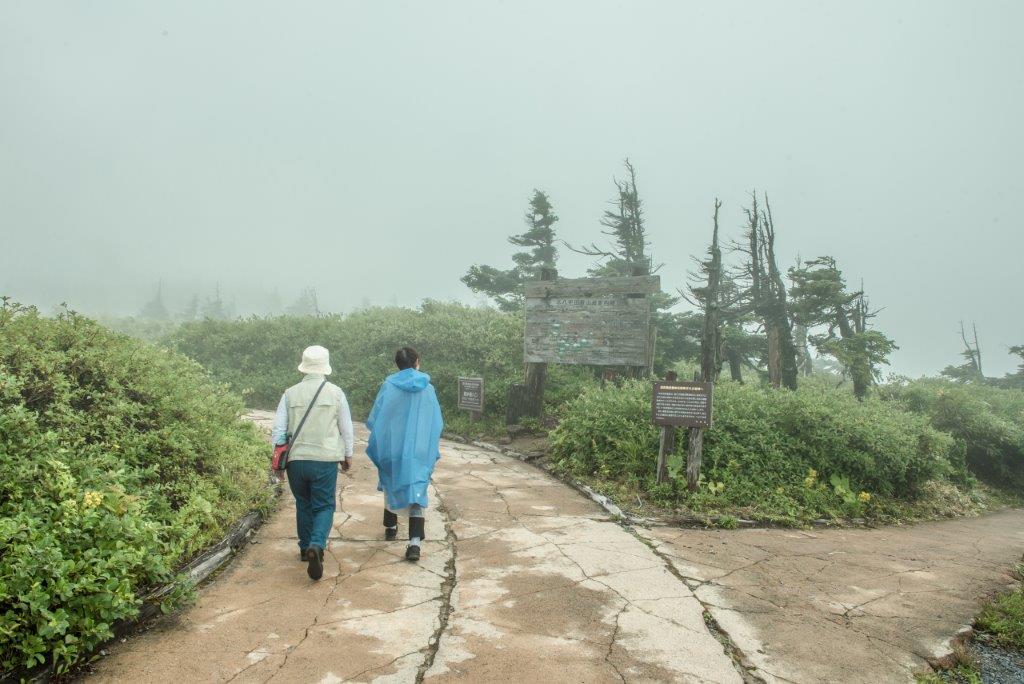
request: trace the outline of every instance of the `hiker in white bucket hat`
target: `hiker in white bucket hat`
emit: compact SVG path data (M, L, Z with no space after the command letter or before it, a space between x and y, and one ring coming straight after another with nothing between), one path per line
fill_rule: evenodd
M354 447L353 427L347 398L341 389L325 378L332 372L328 349L315 345L304 349L298 370L306 376L302 381L286 390L279 403L271 436L274 446L288 444L287 481L296 501L296 523L300 557L307 562L307 574L316 581L323 575L323 556L335 512L338 469L349 470Z

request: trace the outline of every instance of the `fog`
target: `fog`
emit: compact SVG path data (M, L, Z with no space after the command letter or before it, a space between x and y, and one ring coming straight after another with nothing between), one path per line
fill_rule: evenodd
M510 267L508 234L523 232L521 217L533 188L547 190L560 217L559 236L575 244L600 239L599 222L627 156L634 164L665 291L684 286L692 256L706 249L714 197L722 199L722 228L738 238L749 191L768 191L775 217L781 266L823 254L834 255L853 285L862 279L874 305L885 307L874 323L899 344L892 370L917 376L959 361L958 321L977 322L988 375L1001 375L1015 366L1005 348L1024 342L1020 303L1024 137L1024 61L1019 34L1024 8L1020 2L520 2L145 3L127 2L53 3L6 0L0 8L0 292L48 309L61 301L91 313L134 314L162 281L168 307L180 309L193 294L209 297L218 284L240 313L269 310L314 286L324 310L347 311L366 303L416 305L425 298L482 302L458 280L473 262ZM592 260L563 250L560 273L582 276Z

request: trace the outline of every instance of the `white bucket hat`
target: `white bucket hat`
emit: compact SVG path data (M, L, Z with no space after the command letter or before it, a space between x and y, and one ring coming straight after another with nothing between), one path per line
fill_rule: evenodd
M306 348L302 354L302 359L298 369L301 373L308 374L329 375L332 371L329 359L329 350L319 345L315 345Z

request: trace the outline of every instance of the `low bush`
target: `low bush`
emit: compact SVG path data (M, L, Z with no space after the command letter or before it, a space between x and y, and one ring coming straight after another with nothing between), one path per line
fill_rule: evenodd
M973 473L994 484L1001 486L1024 487L1024 391L976 384L962 384L940 379L923 379L885 386L879 390L883 398L896 402L905 409L927 416L934 427L955 437Z
M172 579L178 566L220 535L246 511L268 504L266 443L253 426L238 420L244 405L223 387L212 383L201 367L181 356L113 332L69 311L50 319L5 300L0 311L0 553L0 672L50 662L61 672L111 636L115 621L136 615L144 592Z
M997 645L1024 652L1024 586L1019 584L1011 590L1001 593L984 606L975 623L977 636ZM1015 574L1018 581L1024 580L1024 565L1018 565Z
M330 378L344 389L356 417L366 417L382 380L396 370L393 359L396 349L406 345L414 346L422 355L424 371L430 374L445 413L456 412L458 376L482 376L485 380L485 415L497 419L506 413L508 385L523 382L523 358L522 317L489 309L427 300L419 310L394 307L365 309L345 316L252 318L234 321L204 321L185 324L164 342L204 365L216 377L244 395L250 406L274 408L284 389L301 379L296 369L303 347L317 343L329 349L334 373ZM595 383L592 369L551 365L546 401L553 406Z
M966 479L962 457L951 437L933 428L926 418L905 412L875 398L860 403L852 395L812 384L796 392L774 391L756 386L725 382L715 387L714 426L705 431L701 488L695 493L686 492L683 463L686 446L685 431L680 431L676 452L670 463L672 482L660 486L654 483L659 431L650 421L650 383L633 381L620 388L591 389L564 406L560 423L552 434L552 452L558 466L571 473L629 485L667 503L681 503L695 510L749 509L750 514L792 520L826 516L880 513L886 499L914 499L932 479Z

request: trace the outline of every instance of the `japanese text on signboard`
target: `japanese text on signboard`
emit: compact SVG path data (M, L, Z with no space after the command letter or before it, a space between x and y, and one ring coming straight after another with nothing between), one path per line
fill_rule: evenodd
M460 377L458 380L458 408L482 413L484 404L483 382L483 378L464 378Z
M652 404L652 417L655 425L693 427L710 427L712 420L712 406L713 384L701 382L656 382L654 386Z

